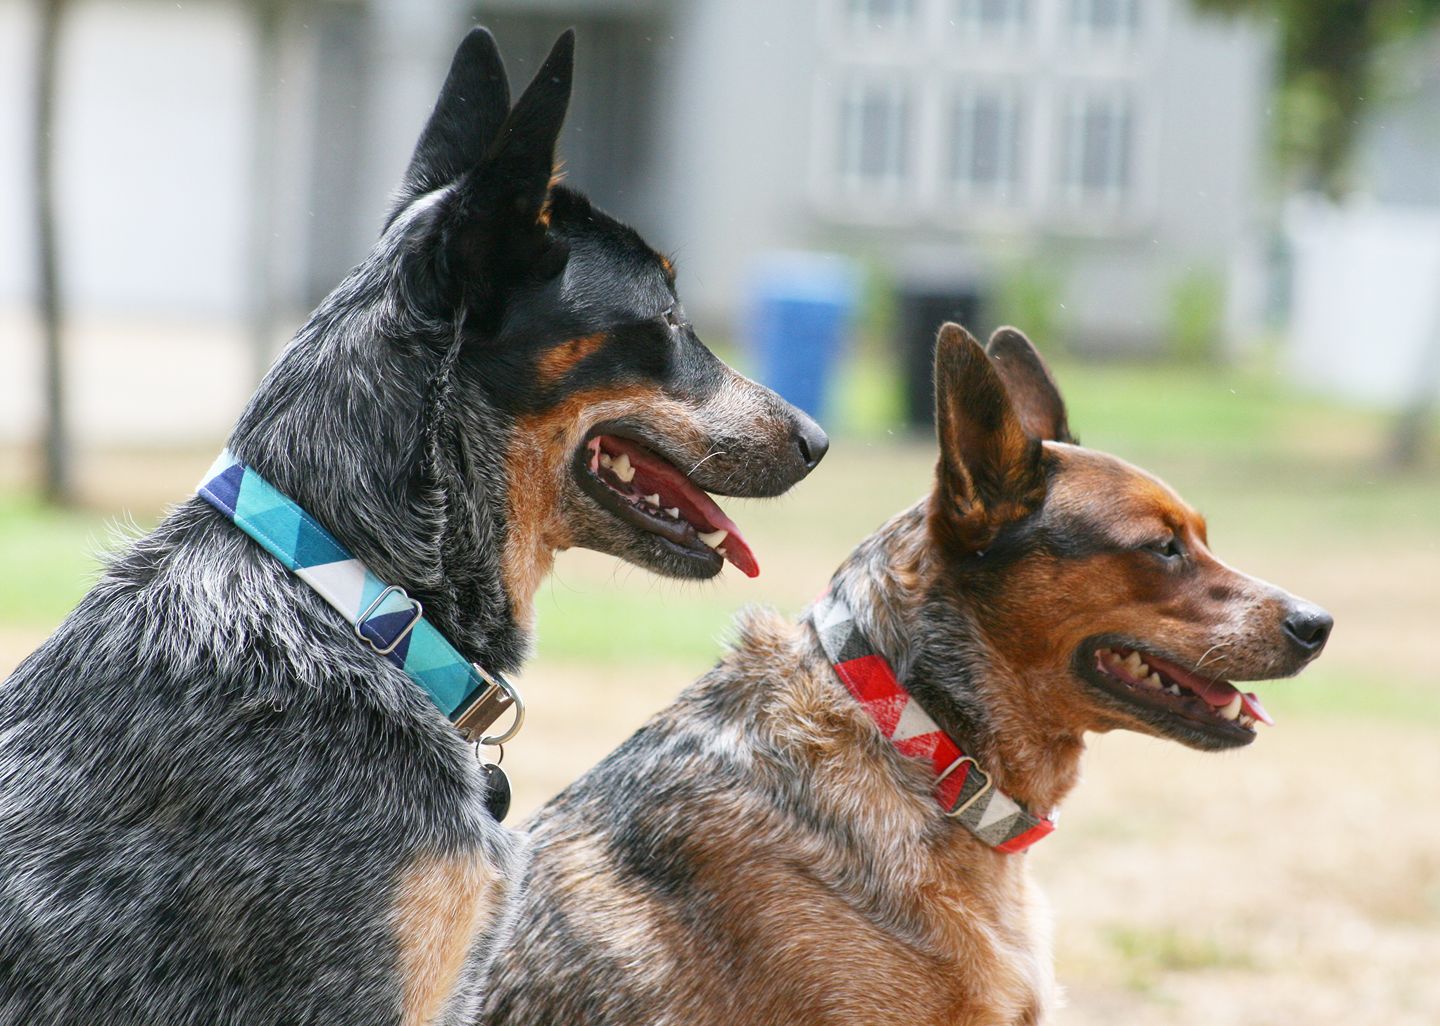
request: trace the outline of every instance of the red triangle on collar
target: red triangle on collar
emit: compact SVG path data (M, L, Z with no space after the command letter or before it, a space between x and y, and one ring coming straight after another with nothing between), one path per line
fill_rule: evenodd
M875 652L855 623L854 615L841 599L829 594L817 602L810 616L834 672L899 753L928 761L937 779L934 794L942 810L995 850L1005 853L1019 853L1054 830L1053 820L1031 814L1025 807L994 787L988 774L947 735L900 684L887 660Z

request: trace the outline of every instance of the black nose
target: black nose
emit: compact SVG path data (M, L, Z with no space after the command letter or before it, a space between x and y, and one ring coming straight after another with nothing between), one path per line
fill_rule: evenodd
M1282 625L1291 642L1310 657L1318 654L1325 644L1333 627L1333 617L1323 608L1304 602L1299 602L1292 609Z
M807 471L813 470L828 452L829 442L827 434L813 419L801 413L797 419L795 435L796 443Z

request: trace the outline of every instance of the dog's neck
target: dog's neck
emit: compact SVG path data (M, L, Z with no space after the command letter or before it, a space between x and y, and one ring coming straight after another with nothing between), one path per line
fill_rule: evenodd
M1037 814L1050 816L1079 779L1084 737L1030 697L1026 681L998 660L980 632L967 604L971 601L936 558L927 529L927 502L922 502L900 514L860 545L836 574L830 587L855 613L856 622L876 652L884 656L903 685L942 728L993 777L996 786Z
M422 318L399 301L378 307L355 302L356 295L394 294L382 260L372 257L325 301L276 362L237 423L228 448L314 516L383 580L400 585L423 603L426 615L464 655L489 669L511 673L529 649L529 627L513 614L530 596L509 596L503 583L502 562L506 539L503 459L506 431L503 419L482 403L456 401L457 326Z

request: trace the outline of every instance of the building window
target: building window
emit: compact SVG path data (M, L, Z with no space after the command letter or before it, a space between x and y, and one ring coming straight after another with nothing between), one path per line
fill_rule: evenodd
M858 32L899 30L909 25L914 16L916 0L843 0L843 8L846 22L851 31Z
M1021 101L1015 89L991 86L987 87L963 87L954 93L948 120L947 173L953 192L958 196L1001 202L1013 201L1020 191L1022 122Z
M892 80L853 79L842 90L840 99L837 166L841 182L847 191L890 191L899 189L909 172L910 135L913 118L911 93L904 83Z
M952 0L955 24L965 35L988 38L1017 36L1025 29L1029 15L1029 3L1025 0Z
M1128 40L1137 36L1140 25L1140 0L1070 0L1070 24L1073 32L1079 39L1118 40Z
M1136 116L1133 97L1127 92L1116 90L1072 95L1065 106L1062 182L1064 194L1072 201L1102 200L1112 203L1122 202L1131 190L1134 178Z

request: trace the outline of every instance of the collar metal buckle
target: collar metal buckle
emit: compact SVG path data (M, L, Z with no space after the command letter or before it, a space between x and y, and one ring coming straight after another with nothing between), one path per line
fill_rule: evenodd
M983 784L977 791L962 803L944 814L950 818L958 818L993 788L993 781L987 772L982 769L974 758L968 755L962 755L945 769L935 783L934 788L938 790L941 783L959 767L968 763L971 768L983 778Z
M401 586L391 585L384 588L356 619L353 626L354 633L379 655L390 655L414 629L423 617L423 607L419 600L412 598ZM381 646L361 629L378 609L388 596L394 593L413 604L413 618L387 645Z
M487 684L453 720L454 725L468 741L485 746L501 745L517 735L525 719L525 704L517 689L501 675L488 672L477 664L472 664L476 672ZM509 727L501 733L493 735L483 734L508 708L514 708L514 718Z

